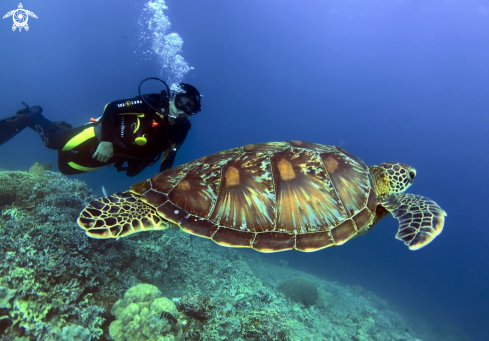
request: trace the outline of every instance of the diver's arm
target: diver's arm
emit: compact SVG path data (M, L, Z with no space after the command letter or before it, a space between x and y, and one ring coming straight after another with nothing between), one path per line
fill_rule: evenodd
M116 128L117 121L119 112L116 102L112 102L105 106L104 112L101 119L102 124L101 133L101 141L110 142L112 141L114 135L113 133Z
M187 119L186 121L179 123L179 127L178 131L176 141L172 143L170 147L164 152L161 162L160 167L160 172L166 171L172 167L177 153L180 148L183 144L186 138L191 126L190 122Z
M159 171L160 173L165 171L171 168L174 162L176 155L177 151L176 147L172 148L171 147L166 150L165 151L162 158Z

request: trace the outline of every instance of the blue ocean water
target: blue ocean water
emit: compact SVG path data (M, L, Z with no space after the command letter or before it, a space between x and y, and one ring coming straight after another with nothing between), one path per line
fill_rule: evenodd
M488 233L484 222L489 184L487 179L489 130L489 63L489 5L484 1L333 0L329 1L253 0L242 2L219 0L167 0L168 14L172 24L170 29L184 39L183 56L193 68L183 80L196 86L203 93L202 112L192 119L192 129L176 160L180 164L217 151L249 143L295 139L341 146L370 164L391 160L407 163L417 168L417 179L409 191L432 198L448 212L444 231L432 244L414 253L394 238L398 222L388 217L371 232L340 247L307 254L296 252L260 255L265 259L282 259L317 276L347 284L362 286L437 328L461 329L475 340L489 340L489 330L486 323L489 312L487 246ZM163 76L158 58L148 59L139 43L140 29L138 22L146 1L73 1L67 4L51 0L23 1L24 8L34 12L39 19L29 18L30 31L12 32L11 18L3 19L0 28L0 94L0 116L9 116L22 107L20 101L42 105L46 116L54 120L64 120L76 126L100 115L106 102L136 95L138 82L147 76ZM56 165L56 153L44 148L35 134L27 130L0 148L0 168L27 170L35 162L49 161ZM109 193L122 190L158 172L154 166L133 179L108 168L75 177L85 181L96 191L104 185ZM19 3L8 0L0 5L3 14L16 8Z

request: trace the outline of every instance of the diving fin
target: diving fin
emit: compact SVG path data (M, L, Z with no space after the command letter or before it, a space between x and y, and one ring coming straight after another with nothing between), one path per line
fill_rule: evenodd
M19 133L31 123L31 118L30 120L29 114L25 114L17 114L13 116L1 119L0 120L0 145L4 144Z
M40 106L29 107L24 101L20 102L25 106L25 108L18 110L15 115L6 118L0 119L0 145L4 144L19 133L25 128L28 127L35 130L33 122L33 117L39 116L42 121L43 117L41 114L43 110Z

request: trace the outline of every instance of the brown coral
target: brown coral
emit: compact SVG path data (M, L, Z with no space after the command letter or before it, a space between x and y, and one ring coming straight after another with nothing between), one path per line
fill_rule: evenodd
M46 170L43 166L36 162L33 166L30 167L28 173L35 176L42 176L44 175Z
M316 304L318 299L318 290L314 283L306 278L301 277L289 278L291 279L286 280L279 285L279 290L283 292L287 297L297 302L301 302L308 306Z

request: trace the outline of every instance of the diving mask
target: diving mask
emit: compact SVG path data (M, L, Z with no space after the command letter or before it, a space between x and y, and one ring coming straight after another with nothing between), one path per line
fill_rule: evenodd
M194 115L198 113L201 109L201 106L199 101L194 98L191 97L184 93L178 93L175 97L175 107L180 110L184 111L187 115Z

